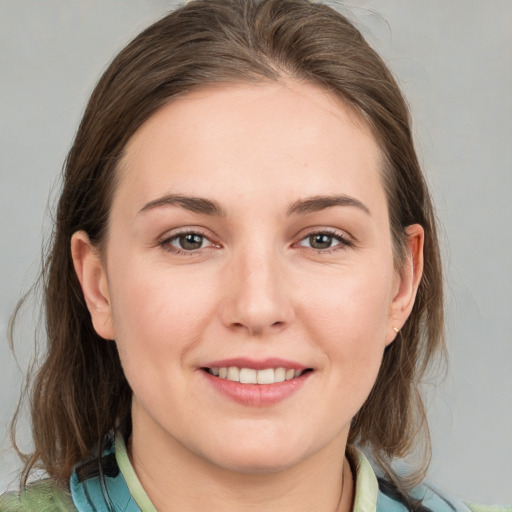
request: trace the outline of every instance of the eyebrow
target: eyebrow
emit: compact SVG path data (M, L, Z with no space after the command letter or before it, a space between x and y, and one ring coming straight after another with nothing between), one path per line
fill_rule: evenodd
M145 204L139 211L138 214L163 206L179 206L193 212L222 217L226 217L227 213L217 201L193 196L187 196L180 194L168 194ZM344 206L355 207L371 215L370 211L362 202L355 198L345 195L339 195L335 196L315 196L295 201L290 206L287 211L287 216L317 212L330 207L339 206Z
M180 206L190 211L203 214L224 217L227 215L225 211L218 202L204 198L190 196L186 196L181 194L168 194L145 204L138 213L139 214L158 207L167 206Z
M288 216L295 214L313 213L328 208L336 206L344 206L355 207L363 211L369 215L371 215L371 213L367 206L357 199L346 195L337 195L335 196L315 196L299 200L292 203L287 212Z

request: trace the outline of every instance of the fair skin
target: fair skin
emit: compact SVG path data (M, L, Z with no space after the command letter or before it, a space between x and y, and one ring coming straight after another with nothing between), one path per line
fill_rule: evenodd
M408 226L408 252L404 266L398 272L394 265L386 196L381 182L381 153L368 127L337 98L317 87L291 82L225 86L197 91L164 106L137 131L127 145L111 210L107 240L101 256L83 231L74 234L72 241L73 260L97 334L116 341L125 374L133 390L131 460L144 488L159 511L176 510L349 511L352 505L353 483L345 453L350 421L365 401L377 376L384 350L410 314L422 270L423 229L418 225ZM279 367L300 370L288 381L263 384L235 382L213 375L222 366L245 367L252 376L263 368L278 381Z

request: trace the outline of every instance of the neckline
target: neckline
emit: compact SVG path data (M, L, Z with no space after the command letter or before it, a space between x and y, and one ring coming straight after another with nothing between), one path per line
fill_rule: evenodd
M377 508L378 488L378 482L372 467L363 452L357 447L352 446L347 448L347 455L355 483L354 496L353 512L376 512ZM141 512L158 512L141 484L129 459L128 453L125 441L121 433L117 432L115 438L115 454L117 463L131 495L141 510Z

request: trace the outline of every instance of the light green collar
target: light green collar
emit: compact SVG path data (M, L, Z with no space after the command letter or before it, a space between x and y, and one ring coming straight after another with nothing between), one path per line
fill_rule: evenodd
M115 457L120 470L125 480L131 495L141 510L141 512L158 512L143 488L130 462L125 442L120 432L117 432L115 439Z
M355 482L355 490L353 512L376 512L377 508L377 502L379 491L377 479L372 467L363 452L356 447L353 446L348 449L348 456Z

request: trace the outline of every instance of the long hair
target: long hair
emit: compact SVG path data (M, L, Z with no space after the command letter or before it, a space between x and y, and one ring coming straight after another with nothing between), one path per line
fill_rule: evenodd
M404 485L392 470L391 459L409 455L422 431L427 448L424 467L428 464L429 440L425 412L417 386L431 359L444 348L442 276L434 214L431 201L414 148L408 107L390 71L353 25L342 15L328 6L306 0L192 0L143 31L113 60L93 91L65 164L62 189L53 235L42 273L45 302L47 345L46 355L33 379L30 397L34 452L25 456L25 480L33 467L42 467L54 480L67 481L74 465L93 451L105 434L116 425L128 425L132 393L124 376L114 342L101 339L94 330L71 259L70 244L72 233L83 229L100 249L105 239L111 202L116 186L117 168L128 140L162 105L190 91L213 84L277 82L285 78L316 85L338 96L370 126L383 154L382 178L387 197L396 268L403 264L406 244L405 226L419 222L425 230L424 271L413 310L395 341L386 348L380 372L369 397L353 420L348 442L368 447L389 477L399 487Z

